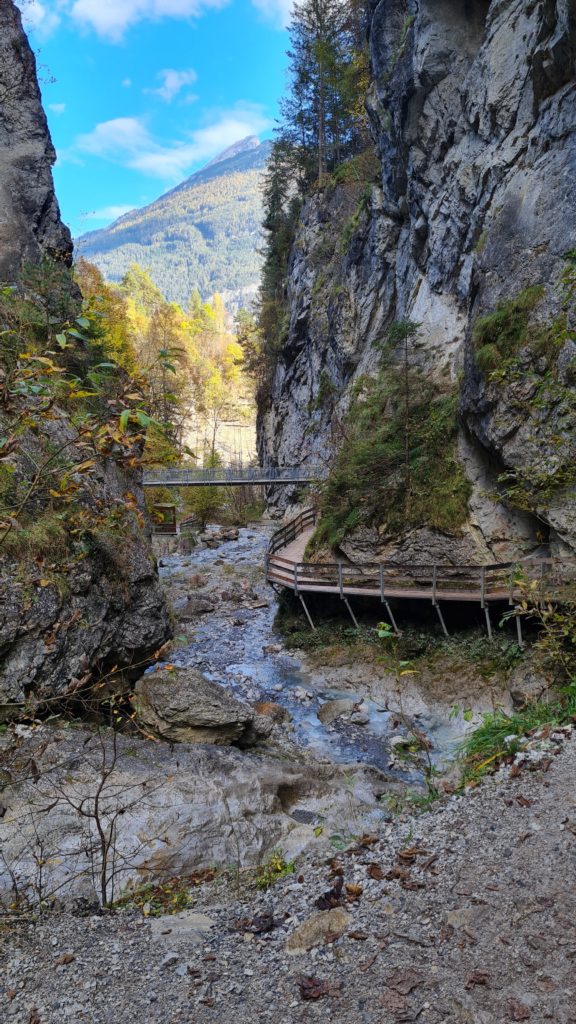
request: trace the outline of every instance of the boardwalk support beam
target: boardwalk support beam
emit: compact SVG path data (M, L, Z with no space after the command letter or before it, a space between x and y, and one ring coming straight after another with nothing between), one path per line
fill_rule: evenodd
M488 635L490 641L493 641L493 635L489 609L485 599L486 593L486 570L485 566L481 566L481 606L484 611Z
M312 631L316 632L316 628L310 614L304 599L301 592L298 592L298 595L301 602L308 621Z
M400 632L398 628L389 603L385 595L385 566L381 564L379 573L380 579L380 597L381 601L385 606L394 631L395 635L399 636Z
M347 598L344 597L343 599L349 612L351 618L354 624L356 629L359 629L359 625L353 611Z
M397 625L389 603L387 600L384 600L384 603L393 628L394 632L396 636L400 636L400 632Z
M485 615L488 634L488 636L491 642L493 639L493 635L491 622L489 608L486 604L484 610Z
M449 638L449 633L447 629L441 609L439 603L435 601L434 604L445 636Z
M516 617L516 622L518 642L518 646L522 649L524 649L524 644L522 632L521 621L521 617L517 612Z

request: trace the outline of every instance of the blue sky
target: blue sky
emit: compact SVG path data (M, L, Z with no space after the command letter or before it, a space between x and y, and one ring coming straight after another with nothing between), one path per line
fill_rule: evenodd
M127 210L150 202L234 142L248 134L270 137L284 83L288 40L285 26L291 0L18 0L38 62L44 103L58 157L54 175L63 217L76 235L105 225Z

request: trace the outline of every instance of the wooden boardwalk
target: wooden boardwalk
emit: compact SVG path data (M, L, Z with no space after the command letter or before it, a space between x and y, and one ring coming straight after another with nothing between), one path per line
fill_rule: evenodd
M290 589L299 596L311 627L315 628L304 597L308 592L339 596L346 605L353 621L358 625L349 601L350 597L376 598L385 606L394 629L398 632L390 604L391 600L428 600L436 609L443 631L447 632L440 602L462 602L479 604L484 611L488 633L493 636L489 608L491 604L503 602L515 607L523 598L527 587L535 581L539 592L542 587L555 592L560 598L568 585L576 579L576 565L552 559L533 560L481 565L439 565L389 562L356 564L348 562L311 563L305 560L306 547L314 529L315 517L313 510L306 510L274 533L269 544L266 559L266 579L273 587ZM522 642L520 619L517 615L518 638Z

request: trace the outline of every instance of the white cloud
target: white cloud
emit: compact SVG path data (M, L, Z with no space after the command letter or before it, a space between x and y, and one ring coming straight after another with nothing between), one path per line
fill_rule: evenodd
M179 71L174 69L163 69L155 77L163 83L156 89L145 89L143 92L158 96L167 103L171 102L180 91L196 81L197 77L196 72L192 69L183 70Z
M271 22L279 28L286 28L290 22L293 5L294 0L252 0L252 5L263 15L266 20Z
M121 83L122 86L126 88L130 88L133 84L131 79L129 78L124 78Z
M16 0L21 9L26 28L41 40L53 34L64 18L70 19L81 28L94 30L98 35L112 42L120 42L127 29L141 21L158 21L165 18L184 20L200 16L208 10L219 9L229 5L233 0ZM294 0L252 0L252 4L264 17L278 28L285 28L289 22ZM127 78L122 84L133 84Z
M226 5L230 0L73 0L71 8L72 18L82 26L94 29L99 35L116 42L121 40L128 27L142 20L158 20L165 18L184 19L198 16L208 9L218 9Z
M66 107L66 103L48 103L48 109L54 113L59 115L65 112Z
M40 2L40 0L19 0L17 6L21 9L23 23L25 28L28 32L33 32L36 38L42 40L46 39L54 33L60 23L60 17L48 4Z
M132 205L110 205L96 210L85 213L82 217L83 220L112 221L135 209Z
M220 112L210 124L189 133L184 139L167 142L160 142L152 136L142 118L131 117L119 118L98 124L92 132L78 136L70 153L72 159L79 153L85 153L100 157L150 176L169 182L182 180L194 165L207 161L232 144L249 135L257 135L271 127L271 122L260 106L239 103L234 109Z

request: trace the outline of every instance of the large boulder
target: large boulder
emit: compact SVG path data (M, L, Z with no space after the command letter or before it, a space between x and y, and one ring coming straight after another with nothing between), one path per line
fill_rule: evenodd
M155 735L172 742L227 744L235 743L248 744L271 733L273 723L270 719L258 715L248 706L234 698L221 686L205 677L194 668L180 669L169 667L147 673L138 681L135 688L134 703L140 723Z

